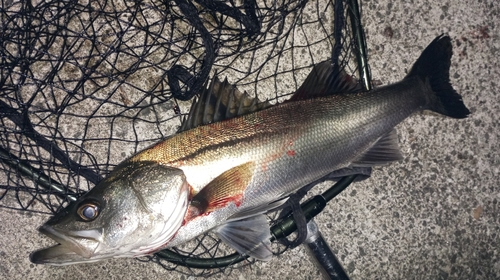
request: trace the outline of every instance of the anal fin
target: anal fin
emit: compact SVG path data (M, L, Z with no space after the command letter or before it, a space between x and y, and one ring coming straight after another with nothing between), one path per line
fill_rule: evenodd
M403 157L399 149L397 133L395 129L379 139L375 144L359 157L350 165L353 167L368 167L376 165L381 165L396 161L403 159Z

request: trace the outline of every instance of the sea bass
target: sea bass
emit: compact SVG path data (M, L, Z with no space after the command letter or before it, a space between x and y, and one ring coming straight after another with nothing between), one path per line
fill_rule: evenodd
M244 94L218 95L213 92L235 92L234 88L229 91L227 83L213 82L192 108L181 132L133 156L115 168L111 174L87 193L58 213L40 228L41 232L60 244L34 252L31 256L31 262L58 265L92 262L108 258L144 256L166 248L180 245L210 230L214 230L221 239L240 253L266 261L273 255L269 249L270 229L264 213L280 204L292 193L304 186L320 179L337 170L378 165L401 159L394 127L415 112L429 110L454 118L464 118L470 115L460 96L449 83L449 71L452 49L450 37L440 35L425 49L406 77L400 82L366 92L350 93L356 89L349 77L325 62L317 65L291 100L274 106L264 102L258 103ZM216 102L211 108L208 101L214 98Z

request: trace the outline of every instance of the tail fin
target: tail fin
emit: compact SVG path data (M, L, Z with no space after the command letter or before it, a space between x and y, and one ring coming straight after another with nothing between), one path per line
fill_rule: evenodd
M440 35L429 44L415 63L406 78L418 76L425 82L428 83L431 89L430 103L428 109L453 118L465 118L471 113L464 104L461 97L453 88L449 80L449 70L451 62L452 50L451 40L449 36L444 35Z

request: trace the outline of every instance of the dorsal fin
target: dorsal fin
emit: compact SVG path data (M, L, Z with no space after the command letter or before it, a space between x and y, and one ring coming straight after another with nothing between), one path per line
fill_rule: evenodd
M355 93L363 90L357 79L347 74L344 70L340 70L333 64L329 61L324 61L314 66L314 67L304 82L294 94L289 101L294 101L314 98L342 93Z
M188 117L184 119L179 132L194 128L199 126L232 118L261 110L271 106L270 102L262 102L255 98L250 97L246 92L241 92L233 85L229 83L226 78L223 83L215 76L210 84L208 88L205 87L199 98L192 103Z

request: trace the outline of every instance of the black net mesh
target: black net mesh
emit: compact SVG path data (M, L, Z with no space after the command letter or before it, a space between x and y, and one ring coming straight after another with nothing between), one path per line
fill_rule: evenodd
M22 1L4 0L0 10L0 158L0 207L49 214L53 214L70 201L90 189L120 162L135 153L177 131L183 117L189 110L190 102L210 78L216 74L262 100L283 101L300 86L314 64L330 59L350 74L358 77L354 41L350 27L349 9L351 1L208 1L129 1L125 0L49 1ZM205 258L222 257L234 252L209 234L173 251L190 258ZM175 269L190 274L203 275L223 271L223 268L210 270L190 269L155 256L144 260L158 262L167 269ZM275 253L282 253L286 248L275 243Z

